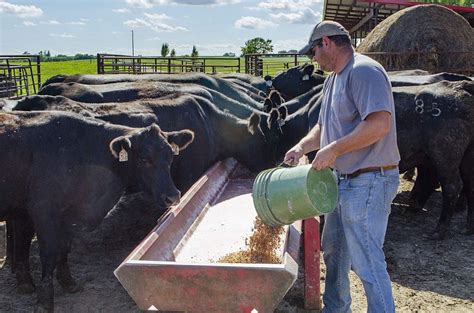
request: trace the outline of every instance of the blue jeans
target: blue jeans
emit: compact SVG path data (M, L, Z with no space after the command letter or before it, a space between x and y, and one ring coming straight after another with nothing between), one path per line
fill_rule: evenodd
M323 256L327 269L323 299L324 305L323 312L351 312L351 303L349 273L351 269L356 273L363 283L368 305L368 312L395 312L395 306L393 298L390 279L386 267L383 245L392 202L396 194L399 183L399 173L397 168L383 172L379 171L375 172L363 173L354 178L339 179L339 204L334 211L326 215L322 238Z

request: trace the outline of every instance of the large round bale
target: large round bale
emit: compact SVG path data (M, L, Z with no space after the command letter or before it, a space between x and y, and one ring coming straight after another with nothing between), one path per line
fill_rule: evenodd
M387 70L401 70L418 68L433 72L449 71L470 74L474 73L474 30L464 17L445 7L437 5L419 5L404 9L390 16L374 28L361 43L357 48L358 52L366 54L380 62Z

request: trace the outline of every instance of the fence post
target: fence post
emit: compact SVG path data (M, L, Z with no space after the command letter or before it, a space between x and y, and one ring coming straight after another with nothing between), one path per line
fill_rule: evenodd
M41 86L41 73L40 58L41 57L37 56L37 71L38 83L37 81L38 85L38 92Z
M98 52L97 57L97 73L100 74L104 74L101 71L101 56Z

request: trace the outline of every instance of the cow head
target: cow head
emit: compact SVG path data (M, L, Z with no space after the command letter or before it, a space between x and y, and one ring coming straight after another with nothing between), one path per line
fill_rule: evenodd
M285 100L289 100L298 96L308 91L312 88L323 83L325 79L324 72L315 69L314 65L310 64L305 64L291 68L286 71L279 74L272 80L272 84L274 88L280 92Z
M236 159L247 167L252 171L257 172L274 166L278 158L277 151L278 144L282 135L281 126L282 120L278 109L272 109L269 114L253 113L247 121L247 127L251 135L246 143L246 147L238 151L236 155Z
M151 197L158 207L168 207L178 202L180 198L180 192L175 186L171 177L170 168L173 157L188 146L194 140L194 133L189 130L184 130L169 132L162 131L156 124L153 124L146 128L137 130L127 135L118 137L114 139L110 142L110 150L113 156L119 164L124 175L127 177L129 185L135 190L143 191Z

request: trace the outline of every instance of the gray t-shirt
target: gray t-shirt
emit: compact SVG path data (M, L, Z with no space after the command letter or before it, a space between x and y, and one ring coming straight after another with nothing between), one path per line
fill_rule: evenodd
M377 142L367 147L339 156L335 162L335 167L340 173L349 174L363 168L381 166L396 165L400 162L400 157L397 144L394 102L390 81L383 67L378 63L369 57L356 53L340 74L331 73L324 83L322 105L318 123L321 127L321 148L338 139L350 133L371 113L381 111L390 112L392 120L390 132Z

